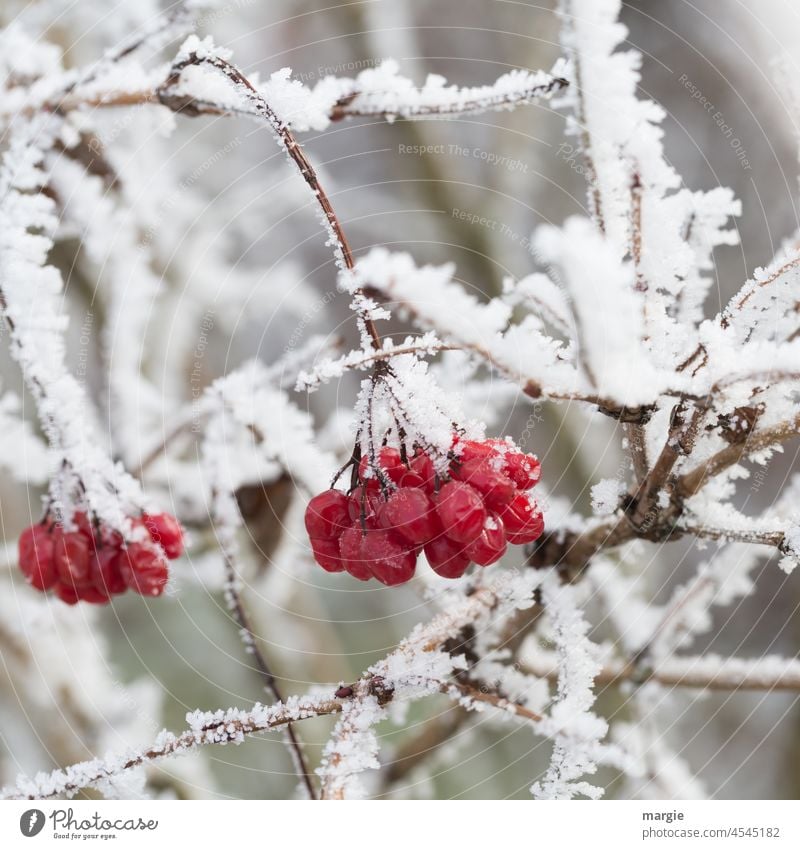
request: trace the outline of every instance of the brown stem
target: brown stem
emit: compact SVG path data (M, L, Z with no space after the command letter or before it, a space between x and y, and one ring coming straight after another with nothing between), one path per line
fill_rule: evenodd
M685 532L699 538L718 540L724 540L728 542L741 542L751 544L758 544L782 548L785 535L783 531L769 531L765 532L753 531L748 531L711 527L701 525L685 524L681 527Z
M798 435L800 428L800 415L792 420L752 433L745 441L726 447L692 470L678 478L675 487L676 496L687 498L698 493L709 479L741 461L746 456L786 441Z
M630 517L633 525L637 528L644 528L652 525L660 510L658 504L659 495L666 484L679 458L691 453L699 426L705 411L702 407L695 407L689 417L689 402L681 401L673 409L672 420L667 439L657 460L646 475L634 497L634 506Z
M557 529L541 538L535 546L528 560L529 565L539 568L554 566L560 569L567 580L578 579L596 553L636 538L659 542L678 538L685 532L675 524L682 509L682 499L674 494L675 487L672 472L679 458L691 452L706 408L698 404L689 415L690 404L685 398L675 406L667 439L657 459L635 491L627 496L622 517L614 517L581 533L560 533ZM666 506L660 504L660 494L666 488L670 490L671 503Z
M481 689L457 682L442 682L441 687L441 692L452 697L455 691L460 698L465 698L478 702L489 704L500 710L533 722L541 722L544 717L494 692Z
M624 433L629 445L629 450L634 470L635 480L640 484L644 481L649 468L647 460L645 441L645 433L643 425L634 423L625 423L623 426Z

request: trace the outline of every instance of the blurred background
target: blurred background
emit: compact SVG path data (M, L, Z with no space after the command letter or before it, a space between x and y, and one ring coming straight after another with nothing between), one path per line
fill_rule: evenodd
M235 119L179 119L171 136L139 109L109 116L105 140L111 157L138 176L130 196L153 224L153 247L169 297L150 314L147 368L157 386L190 402L213 379L252 355L269 362L317 334L357 339L346 298L335 295L335 269L306 194L263 128ZM0 782L153 738L162 725L179 730L188 709L247 704L264 696L221 597L221 567L211 532L182 513L192 533L190 555L176 566L175 591L156 601L123 598L101 612L44 605L15 573L15 538L40 510L42 491L1 478L2 532L8 543L0 623ZM575 137L564 135L564 118L549 104L443 122L348 121L302 137L357 253L376 245L412 252L418 262L455 262L463 285L487 297L499 291L504 277L520 278L537 267L528 245L534 227L585 211L586 191ZM718 251L710 315L797 230L800 7L786 0L644 0L623 4L630 44L643 54L641 93L662 105L667 156L692 189L731 186L743 203L739 246ZM345 4L291 0L230 0L202 17L200 30L231 49L240 68L263 79L285 66L310 87L329 74L352 76L390 56L419 84L432 72L461 85L484 85L513 68L549 69L560 53L554 4L516 0L367 0ZM353 679L431 612L415 585L387 591L314 571L299 547L298 501L289 482L278 479L239 493L253 544L247 594L260 637L287 694ZM414 706L403 728L381 727L382 756L393 765L372 790L381 797L529 798L528 787L546 768L550 746L518 730L433 700ZM670 740L713 794L723 798L797 798L800 793L800 707L794 694L726 693L691 697L669 731ZM621 469L621 433L614 421L570 405L532 404L496 386L471 398L456 369L448 379L492 433L509 433L539 456L552 491L588 512L590 486ZM165 794L189 797L277 798L292 794L296 783L290 761L277 736L213 749L150 776ZM86 63L156 10L155 1L3 2L0 17L62 46L71 65ZM798 584L770 563L757 570L757 592L733 610L723 610L698 652L798 655L800 637ZM115 415L105 381L103 284L81 261L80 233L66 234L52 257L64 272L73 359L113 430ZM345 452L357 382L349 379L297 401L317 418L325 446ZM713 548L698 551L677 543L641 556L653 599L663 600ZM770 473L745 483L739 504L746 513L767 508L793 469L797 448L791 442ZM449 743L422 761L403 748L432 719L452 736ZM331 724L324 719L303 723L300 731L316 764ZM0 355L2 385L22 394L19 373L3 346ZM625 716L624 694L610 690L600 695L601 713ZM159 485L181 515L181 484L166 471ZM240 276L213 276L222 255ZM621 793L621 782L607 775L608 796Z

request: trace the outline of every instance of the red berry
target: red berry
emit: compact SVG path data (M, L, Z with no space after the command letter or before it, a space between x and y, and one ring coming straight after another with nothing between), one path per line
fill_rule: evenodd
M487 513L479 493L468 484L458 481L451 481L443 486L439 492L436 504L437 513L442 523L446 535L457 542L469 543L479 536L486 520Z
M362 556L362 545L364 534L359 522L344 531L339 540L339 549L342 562L346 571L352 576L362 581L366 581L373 577L372 572Z
M366 527L376 527L378 514L384 502L380 496L378 486L372 487L370 482L365 485L357 487L350 495L348 501L348 514L347 525L363 520Z
M162 594L168 579L168 571L166 563L152 547L135 541L122 551L120 559L120 572L127 586L139 594L149 596L158 596Z
M120 570L121 551L117 548L109 545L99 548L91 558L90 565L92 584L101 594L110 595L123 593L127 587Z
M387 530L393 530L410 543L420 545L433 538L440 529L438 519L432 503L423 490L416 488L403 488L394 492L380 509L379 518L381 527Z
M44 525L38 524L25 529L20 536L18 543L19 564L20 568L27 580L32 586L41 591L49 589L57 582L58 578L53 559L54 544L52 535Z
M142 518L153 542L159 545L169 559L175 559L181 556L184 550L183 531L177 519L170 514L162 513L152 515L144 514Z
M78 588L59 582L54 586L54 592L59 599L69 605L75 605L80 599Z
M490 515L479 537L466 547L466 553L472 561L482 566L487 566L499 560L505 552L507 547L506 536L502 520L496 516Z
M424 547L425 556L432 569L441 577L454 579L461 577L469 566L471 561L467 554L464 546L444 536L440 536L427 543Z
M488 508L497 509L509 503L516 493L516 487L510 479L500 472L495 470L487 460L472 459L455 468L452 474L455 479L465 482L480 492L484 499Z
M410 470L422 481L421 486L429 495L434 492L436 480L436 473L434 465L430 457L419 449L410 463Z
M426 489L426 481L419 473L412 468L407 467L403 467L403 472L397 475L396 485L400 488L418 488L422 490Z
M78 531L86 537L89 543L90 550L94 550L96 543L95 534L95 530L85 512L79 511L74 514L73 518L73 522L76 526Z
M107 604L110 600L109 594L93 586L75 588L79 599L94 604Z
M398 484L401 476L407 469L398 450L390 447L382 447L378 453L376 459L378 467L393 483ZM367 454L360 459L358 472L360 481L374 481L378 484L378 477L374 468L371 463L371 459Z
M315 539L337 539L349 523L348 516L348 499L345 494L337 490L329 489L317 495L309 501L305 514L305 526L310 538Z
M495 448L487 441L481 441L468 440L463 442L457 442L455 448L458 459L462 464L474 459L488 459L497 453Z
M535 541L543 533L544 523L541 512L533 506L528 496L520 492L499 514L505 527L508 542L515 544L524 544Z
M419 450L407 464L403 462L400 452L395 448L383 447L379 453L378 462L380 468L391 483L400 488L421 488L430 493L433 493L435 470L429 457ZM370 465L368 457L362 457L359 466L359 476L360 480L380 488L378 481L374 475L367 476Z
M340 554L338 540L311 539L312 552L317 563L326 571L335 573L344 571L345 567Z
M54 533L54 550L53 559L59 579L64 585L78 587L91 584L90 564L89 560L90 550L89 541L85 535L79 531L65 532L58 529Z
M413 577L415 570L417 555L400 536L386 530L377 530L368 532L364 537L361 546L361 556L370 569L373 575L382 583L388 586L394 586L408 581Z
M540 480L541 468L538 459L532 455L511 451L504 455L503 471L514 483L520 490L529 490Z

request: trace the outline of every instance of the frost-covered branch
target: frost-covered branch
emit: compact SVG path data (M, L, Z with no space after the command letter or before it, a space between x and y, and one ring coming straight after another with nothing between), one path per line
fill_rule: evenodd
M373 727L386 718L385 705L392 701L412 701L428 695L444 692L471 706L477 701L472 687L462 691L448 680L453 672L465 668L465 657L458 650L464 629L471 628L480 633L497 617L504 619L510 612L533 605L533 594L540 581L539 575L529 573L520 575L501 575L489 583L476 585L470 596L456 595L445 610L428 623L417 626L388 657L371 667L366 676L354 685L338 692L352 699L337 725L324 751L322 764L318 772L322 781L322 798L334 799L358 797L364 793L360 776L364 771L378 768L377 745ZM492 697L494 705L513 714L515 706ZM447 651L441 650L445 643L458 647Z
M355 80L323 80L315 90L315 94L340 86L342 91L337 102L329 111L330 120L359 116L382 117L393 122L396 118L413 119L432 117L452 117L513 108L549 98L569 85L566 76L568 69L564 61L559 61L550 73L515 70L503 75L490 85L459 88L438 75L430 75L422 87L418 88L409 80L399 75L396 63L384 60L377 68L364 70Z
M594 701L594 679L600 671L596 649L587 637L589 627L576 603L574 587L558 587L558 578L551 574L542 586L546 612L552 624L553 634L559 653L558 696L544 727L555 737L553 757L546 775L530 789L535 797L545 799L571 799L578 795L598 798L604 791L582 780L582 776L596 772L596 753L608 727L606 722L591 711Z
M289 723L341 712L343 704L340 700L322 696L291 697L285 702L268 707L258 704L247 710L234 708L209 712L196 711L187 715L188 729L178 735L163 730L153 745L147 749L91 760L49 773L41 773L31 778L19 776L14 787L3 788L0 799L43 799L74 795L81 790L90 787L102 787L108 782L130 770L174 756L187 753L208 745L240 744L251 735L282 728Z
M434 333L427 333L420 337L407 337L401 344L396 344L390 339L384 340L381 349L377 351L354 350L336 360L324 359L310 370L301 372L298 376L296 384L296 391L313 391L321 385L341 377L349 370L367 370L373 367L379 362L406 355L413 355L420 358L429 357L442 352L456 350L455 346L445 345L438 340Z
M767 655L759 658L747 659L706 654L692 657L674 657L660 661L651 667L643 667L620 661L606 662L593 681L599 689L632 681L638 684L651 681L666 687L680 687L700 690L800 691L800 660ZM525 669L532 674L553 681L558 679L559 657L555 653L536 650L523 653L522 662Z
M225 599L239 629L246 652L254 658L265 688L277 702L284 700L277 680L255 636L241 594L238 535L243 522L235 493L246 483L264 483L276 475L276 469L290 474L311 491L329 477L334 460L315 447L310 417L291 404L284 391L272 386L277 374L254 360L238 370L215 382L208 391L205 402L209 415L202 447L203 468L210 494L210 513L225 568ZM309 798L315 798L310 769L293 727L290 722L286 728L287 745ZM231 459L234 452L243 455L246 450L252 459L237 470ZM290 432L286 435L280 429L289 426ZM285 415L275 415L281 408Z
M472 87L460 87L449 83L442 76L430 74L421 88L399 73L397 62L386 60L375 68L366 69L355 78L327 76L311 89L292 77L288 68L274 73L269 80L257 86L266 99L277 104L282 119L296 131L323 130L333 122L356 117L379 117L391 122L400 119L448 118L514 108L550 98L568 86L568 66L560 60L550 72L515 70L504 74L491 84ZM92 85L76 86L54 97L41 85L39 91L19 93L12 102L13 107L0 110L0 118L7 114L28 114L45 109L58 110L64 114L74 110L138 106L160 103L158 80L153 72L153 86L141 85L142 79L128 80L127 86L121 87L122 79L107 75ZM247 114L248 109L234 99L227 98L206 99L199 95L192 98L192 109L209 114ZM173 26L174 37L182 30Z
M796 416L789 421L782 422L773 426L754 431L743 441L726 446L715 453L695 468L681 475L676 482L676 491L680 496L687 497L697 494L709 479L725 471L750 455L759 453L794 438L800 434L800 416Z

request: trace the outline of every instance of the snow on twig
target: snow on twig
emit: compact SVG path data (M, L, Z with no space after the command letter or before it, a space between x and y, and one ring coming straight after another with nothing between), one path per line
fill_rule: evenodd
M62 796L71 797L84 788L98 787L136 767L195 750L200 747L210 745L241 744L250 735L281 728L288 723L339 712L343 705L337 700L319 696L311 697L291 697L285 702L268 707L258 704L247 710L235 708L208 712L197 711L187 714L188 729L177 735L162 730L152 747L142 750L132 750L120 755L109 755L48 773L40 773L31 778L24 776L18 777L14 786L3 788L0 799L44 799Z
M534 797L540 799L571 799L579 795L597 798L602 795L603 790L582 780L582 776L596 772L596 751L608 728L606 722L591 711L595 700L594 679L601 670L596 648L587 637L589 627L576 603L575 588L559 585L558 576L551 574L542 584L545 607L551 622L559 654L558 697L544 726L555 738L552 760L545 776L530 789Z

